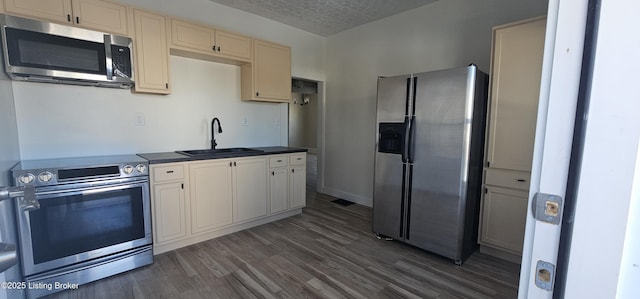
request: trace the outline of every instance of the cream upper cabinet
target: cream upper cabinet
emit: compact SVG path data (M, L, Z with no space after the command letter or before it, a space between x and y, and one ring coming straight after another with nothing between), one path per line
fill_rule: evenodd
M164 94L170 94L169 75L169 56L167 43L166 24L166 20L164 16L158 15L144 11L135 9L134 14L135 32L134 47L136 72L134 73L135 77L135 83L134 90L137 92Z
M176 19L171 19L171 48L178 49L190 52L196 52L202 54L228 58L248 62L251 58L251 38L249 37L217 29L207 26L184 21Z
M96 0L6 0L6 13L19 15L69 24L95 30L125 35L129 35L127 12L127 7L123 5L110 1Z
M220 160L212 160L202 163L194 163L189 166L189 171L190 179L189 183L191 203L191 207L192 233L198 233L208 231L226 225L231 224L233 220L232 199L233 194L232 183L232 161L225 159Z
M481 251L511 260L517 261L522 252L522 243L524 236L524 223L526 216L532 157L535 132L544 43L546 19L538 18L496 27L493 33L493 52L491 68L490 106L487 135L486 165L484 179L485 193L482 199L482 207L479 239Z
M546 19L540 19L535 21L514 25L510 25L494 29L494 36L492 66L491 70L490 113L488 136L487 160L489 167L530 172L531 167L541 75Z
M234 161L233 174L234 192L233 196L234 222L240 222L267 215L268 205L268 180L266 175L267 169L267 160L262 157L257 158L247 158L237 159Z
M216 50L219 54L233 58L238 59L250 61L251 60L252 48L251 43L252 39L249 37L217 29L215 31Z
M171 42L170 47L175 48L181 48L209 53L213 53L215 42L215 33L213 28L207 27L175 19L171 19Z
M265 101L276 102L291 102L291 51L290 47L256 39L254 39L253 56L253 63L241 66L241 95L243 100Z

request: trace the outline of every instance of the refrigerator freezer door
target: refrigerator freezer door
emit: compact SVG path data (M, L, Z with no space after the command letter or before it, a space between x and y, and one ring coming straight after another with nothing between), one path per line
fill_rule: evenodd
M408 95L408 76L398 76L400 77L379 78L378 83L378 91L376 137L374 197L373 202L373 232L397 239L402 239L405 233L404 220L406 213L406 197L407 189L406 164L402 162L406 154L406 118Z
M470 90L474 84L475 66L448 70L417 74L415 109L415 126L412 131L413 162L412 181L409 200L408 234L406 238L406 242L458 261L462 259L460 255L463 233L468 162L474 92Z

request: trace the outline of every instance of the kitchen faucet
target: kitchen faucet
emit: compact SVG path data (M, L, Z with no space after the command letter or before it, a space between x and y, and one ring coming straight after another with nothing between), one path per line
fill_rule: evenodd
M218 126L218 132L219 134L223 132L221 127L220 120L216 117L217 118L213 118L211 125L211 132L212 136L211 143L211 149L214 151L217 145L214 135L215 137L214 125L217 120Z

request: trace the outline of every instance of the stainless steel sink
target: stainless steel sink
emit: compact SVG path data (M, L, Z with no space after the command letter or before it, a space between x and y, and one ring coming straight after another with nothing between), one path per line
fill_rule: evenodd
M186 155L191 157L214 156L231 155L235 154L254 153L260 153L264 151L248 148L223 148L221 149L206 149L194 150L176 151L177 153Z

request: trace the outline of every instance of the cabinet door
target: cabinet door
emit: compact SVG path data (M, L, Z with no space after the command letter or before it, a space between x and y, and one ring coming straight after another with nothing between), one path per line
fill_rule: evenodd
M491 167L495 168L525 171L530 172L532 158L540 84L546 19L533 22L495 29L494 34L492 69L491 98L488 148L487 159Z
M482 208L482 221L480 235L480 242L483 244L505 250L520 255L522 251L524 236L528 198L528 193L523 191L487 186L483 199Z
M155 242L160 243L187 236L186 223L187 219L184 193L184 184L180 182L168 183L153 185L153 223Z
M298 208L306 206L306 165L298 165L290 167L289 180L289 190L290 208Z
M216 29L215 32L215 42L217 53L234 58L237 58L249 61L251 60L251 38L249 37L236 34Z
M254 84L255 99L272 100L287 102L291 101L291 49L288 47L260 40L254 40L254 74L255 86Z
M5 0L5 9L7 13L49 20L61 23L67 23L71 24L72 18L72 7L71 0Z
M214 52L213 48L215 43L215 36L214 29L209 27L203 26L174 19L171 19L171 47L181 48L187 50L194 50L212 55Z
M135 92L143 92L165 94L170 93L169 84L169 71L168 66L169 62L168 49L166 37L166 17L139 10L134 10L135 33L136 32L134 41L135 49L135 62L136 66L135 81Z
M73 21L77 25L95 30L114 33L122 35L128 35L129 33L127 25L127 11L126 6L110 2L98 0L73 0L72 4L74 18Z
M271 214L280 212L288 209L289 205L289 198L288 194L289 190L288 185L288 170L285 166L285 168L279 168L271 169L270 176L270 210Z
M191 208L192 232L197 233L217 228L232 223L232 167L229 160L216 160L215 162L199 163L190 164L190 183L189 187L190 191Z
M245 159L237 159L234 163L234 223L267 215L267 197L268 195L266 158L247 158Z

